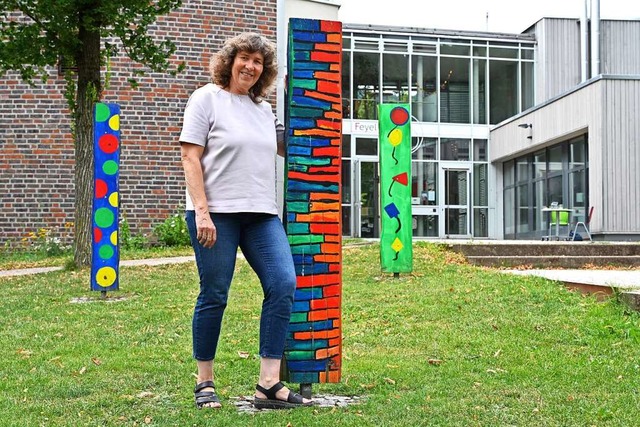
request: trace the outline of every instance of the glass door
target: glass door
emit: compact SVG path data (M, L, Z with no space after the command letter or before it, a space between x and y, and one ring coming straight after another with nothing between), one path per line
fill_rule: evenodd
M440 225L440 234L445 237L462 237L467 238L472 236L471 225L471 176L470 167L459 165L452 166L442 165L440 172L440 183L441 193L444 197L442 206L443 220Z
M366 159L356 158L353 163L354 189L354 201L353 205L354 213L353 215L354 227L352 228L354 237L371 238L375 238L379 237L379 185L378 162Z

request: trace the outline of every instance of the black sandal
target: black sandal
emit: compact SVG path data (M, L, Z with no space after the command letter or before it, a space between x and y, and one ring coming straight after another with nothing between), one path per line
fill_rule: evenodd
M203 406L210 403L216 403L220 404L220 400L214 391L200 391L205 388L210 387L215 388L213 381L206 381L196 384L194 391L196 408L200 409L206 406ZM221 406L207 406L207 408L217 409Z
M292 408L313 406L313 402L309 402L305 403L301 395L290 390L286 401L277 398L275 394L285 386L281 381L277 383L269 389L266 389L258 384L256 386L256 390L262 393L266 396L266 399L258 398L254 396L254 407L258 409L288 409Z

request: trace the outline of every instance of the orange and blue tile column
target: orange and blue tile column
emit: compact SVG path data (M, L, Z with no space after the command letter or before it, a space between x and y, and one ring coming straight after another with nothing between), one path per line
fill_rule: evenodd
M285 223L296 267L297 285L284 356L285 380L302 384L339 382L341 374L342 333L341 322L342 265L341 244L342 229L341 210L341 154L342 132L341 81L342 27L340 22L305 19L290 19L289 24L288 83L287 96L288 102L286 123L288 143L286 164Z

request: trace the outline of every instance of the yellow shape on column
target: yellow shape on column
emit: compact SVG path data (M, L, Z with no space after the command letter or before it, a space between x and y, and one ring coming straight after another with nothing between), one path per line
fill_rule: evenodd
M392 243L391 247L397 252L399 252L404 246L400 240L399 238L395 238L395 239Z
M403 136L402 132L398 127L390 132L388 139L392 146L397 146L402 142Z
M119 115L113 115L109 120L109 126L112 130L117 131L120 129Z
M116 276L116 272L114 268L110 267L102 267L97 271L96 276L96 282L102 287L106 288L110 286L115 282Z
M114 193L110 194L109 199L108 199L111 206L116 207L118 207L118 192L112 192Z

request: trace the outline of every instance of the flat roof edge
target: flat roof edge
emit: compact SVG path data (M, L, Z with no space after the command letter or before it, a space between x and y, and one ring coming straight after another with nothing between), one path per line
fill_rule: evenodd
M520 34L474 31L441 29L412 27L396 26L390 26L367 24L357 24L343 23L343 30L395 33L414 34L418 35L435 36L463 37L468 38L485 38L490 39L495 38L511 40L528 41L535 41L535 34Z

